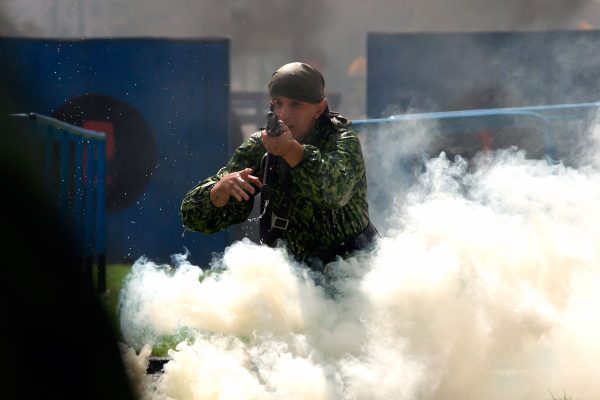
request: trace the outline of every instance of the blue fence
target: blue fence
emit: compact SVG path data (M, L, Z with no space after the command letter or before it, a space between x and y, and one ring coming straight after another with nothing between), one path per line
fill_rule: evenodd
M546 159L550 162L560 161L567 165L577 165L582 161L579 157L588 145L589 133L600 109L600 102L507 108L404 114L387 117L352 121L360 135L369 179L369 201L372 206L372 217L379 226L384 227L389 210L393 205L403 201L402 196L408 192L423 169L424 161L431 157L438 157L442 151L450 159L458 155L468 158L483 150L496 150L514 147L524 151L528 159Z
M172 255L190 251L188 260L195 265L207 266L215 253L223 251L230 238L230 231L207 235L184 230L179 212L182 198L189 189L202 179L215 173L227 160L230 154L229 119L229 38L102 38L78 40L48 39L0 38L0 75L6 83L8 93L16 106L7 112L35 111L82 128L105 132L107 156L106 196L107 264L130 264L143 255L158 263L170 263Z
M396 125L401 130L403 124L429 121L435 123L435 128L443 135L453 134L458 132L469 133L485 131L491 133L509 127L533 128L539 131L543 140L543 151L546 158L557 160L559 156L557 129L566 122L573 121L579 122L589 120L600 107L600 102L584 103L488 109L404 114L391 116L386 118L377 118L352 121L353 125L359 130L363 131L388 127ZM518 138L510 144L519 147L520 143Z
M72 125L48 116L32 113L11 115L32 121L33 142L43 155L44 181L47 190L55 200L60 218L72 235L80 249L83 256L82 264L83 272L91 284L93 281L93 273L94 259L96 258L98 290L103 293L106 289L106 193L105 188L106 166L106 136L104 132L99 132Z

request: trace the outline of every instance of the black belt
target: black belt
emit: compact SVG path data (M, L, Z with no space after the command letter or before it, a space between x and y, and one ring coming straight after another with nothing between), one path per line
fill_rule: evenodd
M378 231L370 221L363 231L353 238L346 241L318 254L317 257L324 265L335 260L337 256L344 256L356 250L363 250L371 246L378 235Z

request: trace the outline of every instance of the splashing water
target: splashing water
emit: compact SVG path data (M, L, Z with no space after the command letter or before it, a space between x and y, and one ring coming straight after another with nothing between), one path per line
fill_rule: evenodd
M181 259L176 267L159 266L146 259L137 260L121 294L121 328L129 346L128 365L143 360L162 337L176 338L163 374L150 385L148 376L139 379L142 398L154 399L547 399L564 393L577 400L594 398L600 391L600 341L600 314L596 309L600 299L600 174L594 168L573 169L527 158L514 149L481 156L470 164L463 160L449 162L443 155L430 161L419 182L409 194L405 203L391 214L395 225L382 235L375 250L331 264L331 275L337 277L324 284L280 250L258 246L246 240L232 244L207 274Z

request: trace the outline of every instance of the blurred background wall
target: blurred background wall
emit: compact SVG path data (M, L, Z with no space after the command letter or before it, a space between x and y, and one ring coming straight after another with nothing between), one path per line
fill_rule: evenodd
M210 262L212 251L222 251L228 239L226 232L208 236L185 233L179 214L181 201L187 190L204 177L213 173L227 161L230 152L229 123L229 40L225 38L195 39L126 38L118 39L60 39L0 38L0 73L13 102L3 113L33 112L46 115L88 129L106 133L106 217L107 258L109 263L130 262L144 255L160 262L169 262L171 254L190 251L195 262L203 266ZM21 121L21 128L38 129L32 121Z
M107 0L102 2L87 0L0 0L0 34L52 38L131 37L189 37L228 36L231 40L231 88L233 92L262 90L274 68L292 59L302 60L313 63L324 71L329 92L343 94L338 108L352 118L362 118L366 111L366 45L368 32L462 32L485 31L523 31L591 29L600 26L600 2L593 0L508 0L500 2L495 0L375 0L370 2L329 0L308 0L301 2L282 2L271 0L244 1L240 0L174 0L167 3L160 0Z
M255 223L246 223L211 238L183 232L177 212L182 194L195 182L214 172L246 136L261 126L267 106L265 87L274 68L295 59L312 63L324 72L331 108L355 119L415 111L432 111L529 105L533 102L593 101L597 96L597 30L600 25L600 1L588 0L504 0L458 0L443 2L432 0L376 0L371 2L323 0L297 2L222 0L108 0L101 2L86 0L0 0L0 33L2 40L3 79L12 85L14 112L41 112L87 127L109 130L109 161L112 174L109 178L109 261L132 260L143 254L162 261L185 245L192 247L192 261L203 264L227 242L243 236L257 237Z

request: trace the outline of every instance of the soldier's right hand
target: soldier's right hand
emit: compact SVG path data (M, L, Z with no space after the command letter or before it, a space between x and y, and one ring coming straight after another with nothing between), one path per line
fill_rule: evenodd
M210 192L210 199L213 205L217 207L224 207L232 196L234 198L238 201L248 201L251 195L255 195L255 189L251 184L261 187L262 185L260 179L252 174L253 170L251 168L247 168L240 171L230 173L222 177L213 187Z

